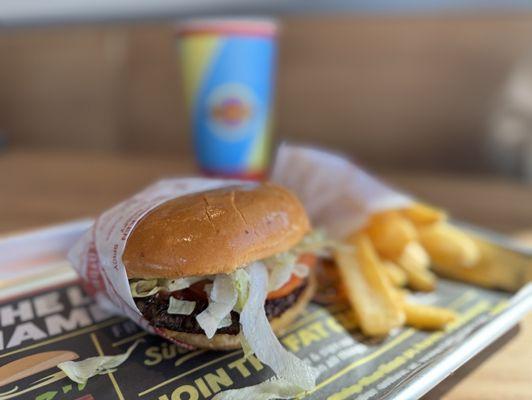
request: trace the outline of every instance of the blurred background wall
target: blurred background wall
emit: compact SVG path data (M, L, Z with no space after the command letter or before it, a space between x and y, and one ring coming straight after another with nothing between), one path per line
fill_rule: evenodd
M479 172L491 170L486 145L490 117L509 75L519 60L532 50L532 14L518 15L478 15L405 17L323 17L287 18L282 20L276 102L276 138L320 143L353 154L372 166ZM52 148L131 152L184 154L191 150L179 72L176 40L173 26L167 22L135 25L86 26L5 30L0 33L0 131L7 148Z

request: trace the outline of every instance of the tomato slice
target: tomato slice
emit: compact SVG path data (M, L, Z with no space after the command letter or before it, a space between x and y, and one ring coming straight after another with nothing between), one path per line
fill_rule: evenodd
M207 299L207 294L204 289L205 285L209 283L213 283L207 280L203 280L194 284L187 288L182 290L172 292L172 296L178 299L192 301L202 300Z
M303 279L299 277L294 274L292 274L289 280L280 288L274 291L268 293L267 298L269 300L275 299L287 296L293 291L303 284ZM310 268L314 267L316 263L317 259L316 255L309 253L300 255L298 262L306 265Z
M294 290L299 287L303 283L303 279L293 274L292 274L290 278L287 283L286 283L280 288L274 291L269 292L266 299L270 300L279 298L284 297L290 294Z
M307 265L309 268L313 268L317 263L318 258L316 254L310 253L306 253L299 256L298 263Z

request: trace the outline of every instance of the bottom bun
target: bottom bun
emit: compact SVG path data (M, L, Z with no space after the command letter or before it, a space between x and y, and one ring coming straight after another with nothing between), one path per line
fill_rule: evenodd
M162 330L165 335L180 342L186 343L198 348L217 350L226 350L237 349L241 347L240 339L240 335L218 334L214 335L210 340L203 334L198 334L174 331L163 328ZM316 278L312 272L308 278L308 284L295 303L282 314L274 319L270 320L270 324L276 335L281 335L292 321L293 322L303 311L314 295L316 288Z

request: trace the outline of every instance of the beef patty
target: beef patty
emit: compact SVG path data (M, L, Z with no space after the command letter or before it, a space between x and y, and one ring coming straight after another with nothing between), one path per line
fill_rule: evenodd
M136 304L143 315L154 327L163 328L175 331L198 334L204 334L203 330L196 321L196 316L208 307L208 300L199 298L189 299L195 301L196 305L194 311L189 315L167 314L170 293L165 293L161 292L149 297L135 299ZM297 288L288 295L280 298L266 300L265 305L266 316L270 320L281 315L285 311L293 305L307 286L307 280L305 279L304 283ZM216 334L226 334L235 335L240 332L239 313L232 311L231 314L232 323L230 326L223 328L217 330Z

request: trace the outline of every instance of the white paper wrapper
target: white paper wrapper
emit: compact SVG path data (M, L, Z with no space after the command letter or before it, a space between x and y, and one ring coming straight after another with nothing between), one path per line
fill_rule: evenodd
M197 178L185 178L163 180L153 184L131 198L117 205L97 218L93 226L74 247L69 253L69 259L72 264L84 281L87 291L95 297L100 306L116 314L127 316L151 333L156 333L165 336L162 332L151 327L137 308L131 295L130 288L122 257L128 237L138 221L152 209L168 200L189 194L218 188L246 183L241 181ZM186 347L190 346L180 343Z
M383 210L403 208L412 203L412 198L386 185L366 172L361 168L344 157L336 154L313 148L288 145L280 145L272 173L271 180L292 190L303 203L314 226L326 230L328 234L336 238L342 238L363 225L372 214Z

